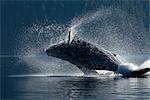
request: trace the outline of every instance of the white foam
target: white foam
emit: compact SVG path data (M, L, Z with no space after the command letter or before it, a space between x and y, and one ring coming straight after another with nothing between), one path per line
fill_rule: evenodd
M19 38L17 43L20 43L15 51L15 53L18 49L18 54L21 55L30 56L34 56L34 58L21 58L21 61L26 62L26 64L30 66L33 70L40 70L42 74L43 73L58 73L63 72L61 71L68 73L70 70L70 73L75 72L73 71L79 72L77 68L70 64L66 62L53 58L42 57L38 57L38 53L42 52L46 48L50 45L59 43L61 41L66 39L66 37L68 29L71 29L71 41L75 35L79 33L81 37L89 42L95 43L99 45L97 46L102 46L106 49L112 52L117 54L126 53L132 51L136 51L132 41L133 36L132 33L139 33L139 38L140 37L144 37L142 36L144 35L139 32L146 33L144 29L143 28L142 23L135 23L137 22L135 17L130 15L124 11L120 9L116 8L103 8L93 13L89 13L86 15L76 19L72 21L71 26L70 24L69 28L64 25L55 24L47 25L42 23L38 24L34 24L29 27L25 27L23 32L23 35L18 35L22 38ZM128 71L133 70L137 68L137 66L131 63L127 63L127 64L124 63L118 67L118 72L120 72L124 74L130 72ZM139 67L148 66L149 66L150 61L146 61ZM121 22L118 23L113 21L116 20Z
M149 59L145 61L143 61L145 62L141 64L140 67L141 68L150 68L150 59Z
M150 68L150 60L146 60L143 64L140 64L142 65L138 67L138 66L132 63L125 63L121 65L120 64L117 70L117 73L119 73L123 75L123 76L127 76L131 74L131 72L142 68Z

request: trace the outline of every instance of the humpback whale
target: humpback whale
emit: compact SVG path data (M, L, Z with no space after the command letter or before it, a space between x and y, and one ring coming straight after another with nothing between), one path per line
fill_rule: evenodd
M89 74L96 75L98 74L96 70L104 70L113 71L113 72L121 74L126 77L139 77L145 73L149 71L150 71L150 68L146 68L134 70L135 71L131 70L124 65L117 59L116 54L112 54L112 53L102 48L98 48L94 45L85 41L77 37L74 37L74 39L70 41L70 31L69 34L68 41L63 42L49 47L46 51L46 52L48 56L52 56L69 62L77 66L83 73L87 75Z

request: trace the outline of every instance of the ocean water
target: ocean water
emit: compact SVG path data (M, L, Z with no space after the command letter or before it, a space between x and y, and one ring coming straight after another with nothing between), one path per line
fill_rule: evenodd
M64 69L67 71L64 71L60 69L54 73L50 72L51 73L47 73L43 71L40 73L31 72L33 73L28 74L29 72L25 74L20 73L19 69L15 71L19 73L18 74L11 74L4 77L2 77L2 86L4 87L1 87L2 91L2 96L3 96L2 100L130 100L149 100L150 98L150 73L147 73L144 77L136 78L126 78L108 71L99 71L100 75L95 76L91 76L91 75L87 76L83 75L83 73L78 70L70 70ZM140 66L138 67L149 67L150 61L148 60ZM74 66L61 66L64 67L72 68ZM21 67L27 67L27 65L23 65L25 66L18 66ZM53 68L50 65L49 68ZM32 57L31 59L36 59ZM7 62L9 58L7 58Z
M9 82L12 82L10 83L6 83L8 87L9 94L6 99L1 99L4 100L123 100L132 100L149 100L150 98L150 77L142 78L127 78L115 77L104 75L98 77L74 76L55 76L33 75L29 75L27 76L23 76L9 77Z
M66 0L6 0L0 0L0 16L1 20L0 37L1 38L0 45L0 59L1 81L1 99L4 100L150 100L150 78L149 74L144 77L138 78L124 78L109 72L102 71L99 76L84 76L82 72L75 66L66 61L51 57L49 57L45 54L45 50L50 46L67 40L69 30L71 30L71 40L76 36L86 41L95 45L99 48L103 48L111 52L116 54L123 64L128 64L135 68L150 67L150 46L149 23L149 0L84 0L86 1L78 0L74 0L72 1Z

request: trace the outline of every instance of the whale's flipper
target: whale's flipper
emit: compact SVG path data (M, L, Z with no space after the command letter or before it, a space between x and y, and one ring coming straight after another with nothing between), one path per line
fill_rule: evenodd
M150 68L143 68L145 69L140 69L132 72L132 77L139 77L150 71Z
M84 74L85 75L99 75L97 71L93 69L89 69L85 67L81 67L77 66Z

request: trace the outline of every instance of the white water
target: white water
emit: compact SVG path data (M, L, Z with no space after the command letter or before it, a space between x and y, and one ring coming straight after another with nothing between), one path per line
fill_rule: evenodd
M140 67L150 67L150 59L148 59L141 64L141 66L136 66L138 65L134 64L127 59L126 58L123 62L124 57L122 55L121 57L122 54L139 53L146 51L147 49L146 45L148 44L147 39L145 39L147 31L146 30L143 25L143 23L138 23L137 25L137 20L135 16L130 15L123 11L119 9L115 8L104 8L106 9L101 9L95 12L92 12L88 13L84 16L78 17L72 20L72 22L70 25L66 25L58 24L57 22L47 23L46 22L42 23L35 23L30 26L24 27L21 32L24 34L18 37L19 42L17 49L17 54L21 56L18 64L23 62L27 64L31 69L32 70L38 70L37 74L41 74L47 75L47 73L51 73L48 75L69 75L73 74L76 75L80 75L82 72L78 70L75 66L65 61L51 57L46 57L48 56L44 53L45 49L54 44L56 44L60 42L66 41L68 37L68 31L71 30L71 40L72 40L74 36L78 36L84 40L96 45L100 48L102 47L108 50L113 53L119 54L120 56L119 59L122 61L123 65L127 65L128 67L132 69L136 69ZM134 43L138 40L140 41L144 41L145 45L143 45L139 43ZM132 35L136 33L140 33L139 34L132 36ZM28 57L23 57L25 56L30 56ZM106 74L105 72L102 73Z

